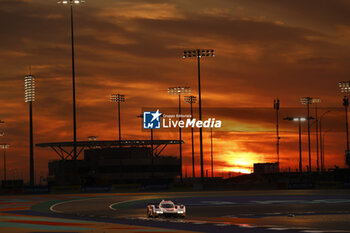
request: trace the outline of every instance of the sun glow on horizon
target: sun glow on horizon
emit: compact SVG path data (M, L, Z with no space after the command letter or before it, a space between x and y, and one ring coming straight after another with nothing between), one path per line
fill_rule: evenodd
M258 154L253 152L235 152L231 151L224 155L225 162L226 161L227 162L229 166L224 168L223 167L223 171L232 172L236 172L241 173L248 174L252 173L253 165L255 163L259 162L261 159L261 155Z
M246 169L244 168L229 168L224 170L227 172L233 172L237 173L250 174L252 173L252 170L247 168Z

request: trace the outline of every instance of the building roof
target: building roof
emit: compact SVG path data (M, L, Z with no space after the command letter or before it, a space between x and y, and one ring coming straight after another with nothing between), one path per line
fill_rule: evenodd
M157 156L164 150L167 145L174 144L180 144L180 140L110 140L104 141L92 140L87 141L77 141L76 144L77 150L76 157L74 157L74 147L74 142L70 141L71 142L62 142L40 143L35 145L38 147L49 147L54 150L59 157L63 160L69 159L70 158L75 159L79 156L82 151L86 149L99 148L124 147L145 147L153 145L152 147L155 154ZM181 145L185 142L181 141ZM160 149L157 151L158 147Z
M180 144L180 140L126 140L114 140L98 141L93 140L89 141L77 141L77 146L80 147L103 147L124 146L139 146L158 145L179 144ZM72 147L74 146L74 142L52 142L50 143L41 143L35 145L38 147ZM182 140L181 143L185 143Z

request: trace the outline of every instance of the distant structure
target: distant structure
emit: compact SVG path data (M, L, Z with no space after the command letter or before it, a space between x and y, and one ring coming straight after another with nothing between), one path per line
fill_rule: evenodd
M88 140L91 141L97 141L98 140L98 136L88 136Z
M67 147L73 148L73 142L49 143L37 144L38 147L51 147L59 156L61 160L54 160L49 162L49 172L48 183L55 185L73 184L92 185L104 185L134 183L145 183L154 179L161 180L165 182L169 182L180 176L181 170L179 159L175 157L167 156L159 156L168 144L180 144L179 140L153 140L153 142L149 140L133 140L111 141L96 141L92 140L90 141L77 142L78 149L79 154L84 151L84 158L80 160L74 160L72 152ZM152 143L158 152L154 154L154 168L152 167L152 150L150 147ZM155 173L152 175L153 168Z
M254 166L254 174L264 174L279 173L279 163L277 162L275 163L255 163Z
M21 190L24 184L23 180L2 180L2 188L5 189L9 189L14 191L19 190Z
M29 105L29 153L30 151L29 162L30 162L29 167L30 175L29 173L30 179L30 185L33 186L35 181L34 174L34 149L33 128L33 103L35 100L35 77L31 75L27 75L24 80L25 82L25 102L30 104Z

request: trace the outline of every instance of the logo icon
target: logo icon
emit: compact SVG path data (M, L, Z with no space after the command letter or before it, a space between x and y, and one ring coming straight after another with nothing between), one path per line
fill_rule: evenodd
M146 129L160 129L161 127L161 121L160 116L161 118L162 113L159 112L159 108L156 112L144 112L143 115L143 128Z

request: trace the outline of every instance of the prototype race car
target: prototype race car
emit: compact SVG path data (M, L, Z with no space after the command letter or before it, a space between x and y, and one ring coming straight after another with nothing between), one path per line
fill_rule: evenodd
M179 217L184 218L186 215L186 209L184 205L179 203L173 204L175 203L169 200L162 200L159 204L153 203L149 203L147 206L147 217L157 217L161 216L168 217Z

